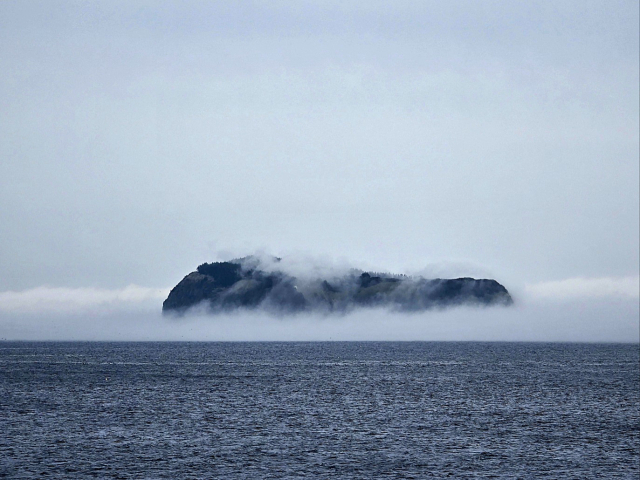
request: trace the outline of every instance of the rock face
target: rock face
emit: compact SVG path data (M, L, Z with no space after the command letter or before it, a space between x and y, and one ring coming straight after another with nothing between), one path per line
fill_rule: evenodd
M245 308L252 309L260 307L275 313L294 313L306 311L333 312L346 312L358 307L387 307L402 311L419 311L431 308L459 305L511 305L513 301L507 289L495 280L466 278L448 279L427 279L402 275L382 274L352 270L343 275L326 278L310 278L288 274L277 269L278 259L274 262L275 268L263 269L253 256L226 262L206 263L199 266L196 271L189 274L173 288L163 304L163 312L180 314L197 305L203 305L209 313L215 313Z

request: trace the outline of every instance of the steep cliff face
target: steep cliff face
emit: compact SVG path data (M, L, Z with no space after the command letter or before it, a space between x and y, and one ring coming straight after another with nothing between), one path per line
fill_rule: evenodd
M466 278L448 279L428 279L398 275L384 275L352 270L343 275L329 278L304 278L291 275L273 268L268 271L261 269L260 265L252 256L228 262L205 263L189 274L173 288L163 304L163 312L183 313L190 308L202 304L208 312L213 313L245 308L252 309L260 307L275 313L293 313L305 311L344 312L363 306L379 306L405 311L418 311L436 307L444 307L463 304L474 305L511 305L512 299L507 289L495 280Z

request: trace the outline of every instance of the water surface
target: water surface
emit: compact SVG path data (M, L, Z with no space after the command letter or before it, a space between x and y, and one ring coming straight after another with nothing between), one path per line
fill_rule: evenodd
M0 476L13 478L56 477L83 478L438 478L447 477L488 478L637 478L640 471L640 374L638 345L593 344L344 342L298 343L116 343L0 342Z

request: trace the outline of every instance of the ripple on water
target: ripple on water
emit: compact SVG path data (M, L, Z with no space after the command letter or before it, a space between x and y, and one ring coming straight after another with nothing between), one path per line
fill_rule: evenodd
M0 476L15 478L43 477L184 478L220 477L241 478L380 478L503 477L636 478L640 470L638 346L626 345L494 344L468 343L1 343L0 349Z

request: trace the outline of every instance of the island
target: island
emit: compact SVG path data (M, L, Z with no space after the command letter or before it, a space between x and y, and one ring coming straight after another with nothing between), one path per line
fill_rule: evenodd
M275 257L269 268L265 268L257 258L250 256L229 261L205 263L183 278L170 292L163 304L163 313L180 315L197 306L203 311L213 314L241 309L261 309L276 314L289 314L305 312L345 313L361 307L384 307L399 311L412 312L461 305L490 306L496 305L507 306L513 303L512 297L504 286L492 279L457 278L453 279L428 279L400 274L381 273L351 269L340 275L332 275L327 278L317 278L312 275L293 275L277 268L280 258Z

